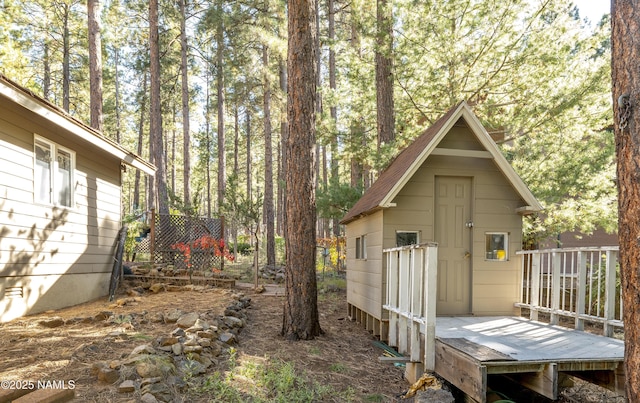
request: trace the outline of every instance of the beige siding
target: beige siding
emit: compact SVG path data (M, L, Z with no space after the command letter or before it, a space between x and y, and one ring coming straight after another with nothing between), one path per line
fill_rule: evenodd
M374 317L380 319L382 314L382 301L384 291L382 287L382 223L383 213L380 211L353 222L346 226L347 252L346 256L347 272L347 300L349 304L353 305ZM366 234L366 259L355 259L355 239Z
M0 243L0 321L6 321L23 315L76 304L106 295L112 266L114 244L121 222L120 161L89 144L69 140L69 134L44 124L42 120L12 105L0 104L0 226L2 230ZM64 208L34 204L33 184L33 143L34 133L74 152L76 160L74 182L74 207ZM3 297L7 287L21 287L24 297L10 299Z

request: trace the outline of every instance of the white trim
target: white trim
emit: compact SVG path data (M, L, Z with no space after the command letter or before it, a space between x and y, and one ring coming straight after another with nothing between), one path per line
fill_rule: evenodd
M379 204L380 207L386 207L392 202L400 191L423 164L426 159L431 155L449 155L447 154L441 154L447 149L437 149L437 146L454 125L462 116L465 120L472 132L481 143L519 195L527 204L528 212L541 211L543 208L506 159L467 103L463 101L442 126L428 145L424 149L402 176L385 196ZM476 157L472 151L470 156L481 158L489 158L483 153ZM464 150L455 150L458 154L464 154L469 152Z
M488 151L474 150L450 149L446 148L437 148L433 150L432 155L464 157L477 158L492 159L494 158L492 154Z

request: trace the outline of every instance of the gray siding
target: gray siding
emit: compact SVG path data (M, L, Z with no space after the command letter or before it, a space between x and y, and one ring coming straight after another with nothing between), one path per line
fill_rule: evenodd
M383 212L379 211L355 221L346 226L347 249L346 253L347 275L347 299L348 303L355 306L376 318L380 319L382 314L383 292L386 292L382 287L383 282L382 271L382 226ZM355 239L366 234L366 259L355 259Z
M68 140L74 136L47 125L39 118L14 105L3 102L0 106L0 226L1 230L0 249L0 321L6 321L23 315L77 304L106 295L112 266L115 239L121 223L120 161L89 144ZM70 208L56 207L34 203L33 160L34 133L75 152L76 161L74 181L74 206ZM6 298L6 288L22 288L23 298Z
M519 299L520 261L515 252L521 249L522 239L522 218L515 210L525 204L492 159L431 155L421 166L393 200L396 206L349 223L346 228L347 238L348 297L349 302L377 318L386 317L386 312L380 313L381 302L376 299L378 295L383 299L386 285L384 279L385 262L376 260L370 253L366 262L353 259L355 255L354 238L363 234L377 233L382 226L382 246L374 248L380 255L383 248L395 247L395 231L418 231L420 242L434 241L434 189L436 176L459 176L472 178L473 188L472 206L474 227L472 231L472 313L478 315L494 315L511 314L515 312L514 303ZM484 148L466 126L454 126L437 147L444 148L470 150L483 150ZM509 232L509 258L506 262L485 261L485 232Z

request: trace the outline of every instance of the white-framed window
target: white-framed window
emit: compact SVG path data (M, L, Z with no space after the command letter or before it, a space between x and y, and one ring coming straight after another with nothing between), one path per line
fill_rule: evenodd
M356 238L356 259L366 259L366 237L367 236L363 235L361 236Z
M72 207L74 202L73 182L75 167L75 153L48 140L36 135L34 139L34 203L49 204L67 207Z
M396 246L404 246L418 244L419 242L419 231L396 231Z
M486 232L485 235L485 259L495 261L507 261L509 256L508 251L508 233L504 232Z

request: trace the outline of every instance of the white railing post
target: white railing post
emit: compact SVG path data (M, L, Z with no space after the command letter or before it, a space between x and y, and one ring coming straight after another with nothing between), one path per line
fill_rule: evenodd
M541 266L540 262L541 260L541 256L538 252L532 255L531 270L531 279L530 310L530 319L534 320L538 320L538 309L540 302L540 282Z
M558 312L560 309L561 285L561 253L553 251L552 255L550 269L551 267L551 307L550 324L555 325L559 324L559 316Z
M423 363L426 371L435 371L435 340L437 288L437 244L429 244L426 249L424 284L424 292L426 308L425 315L425 355Z
M587 264L586 253L583 251L578 251L577 256L578 280L576 302L576 308L575 329L580 330L584 330L584 321L583 317L585 313L586 295L586 291L588 278L587 273Z
M422 317L422 289L423 285L422 280L422 274L424 270L423 248L412 248L411 251L412 258L411 259L412 264L411 271L411 289L410 314L411 318L410 329L410 360L416 362L420 361L420 324L415 320Z
M398 281L399 267L398 269L399 261L399 252L395 251L387 252L387 305L391 307L398 307L398 292L399 286ZM398 329L398 314L390 309L389 314L389 338L388 342L390 346L396 347L398 344L397 327Z
M404 354L407 350L407 340L408 328L407 317L410 310L410 296L411 290L409 282L410 282L410 272L409 268L410 260L410 250L404 248L399 251L400 256L399 263L399 294L398 292L399 302L398 306L400 313L398 323L398 343L397 345L399 352Z
M604 327L603 331L605 336L612 337L613 335L613 326L611 326L610 321L615 319L616 301L616 291L617 287L616 282L617 252L610 250L606 251L605 292L604 314L605 318Z

